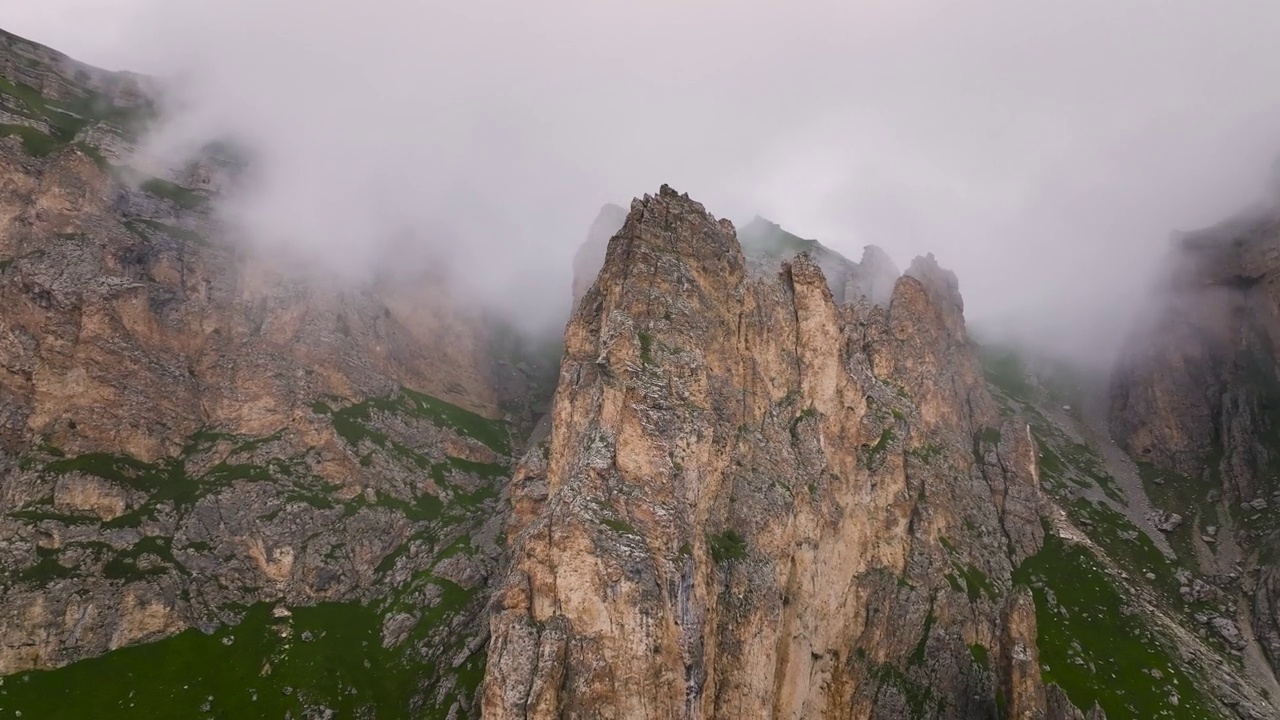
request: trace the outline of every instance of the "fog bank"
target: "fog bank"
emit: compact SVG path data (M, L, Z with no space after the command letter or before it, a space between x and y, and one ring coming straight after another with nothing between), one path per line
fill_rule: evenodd
M223 134L241 138L257 152L257 184L228 208L259 242L296 247L356 272L427 249L519 319L555 316L567 303L570 260L599 207L671 184L736 222L760 214L857 259L864 244L880 244L902 265L928 250L959 275L971 323L1017 328L1055 350L1100 355L1123 333L1126 311L1140 302L1169 233L1210 224L1257 197L1280 146L1279 5L1261 0L1055 3L1006 0L883 2L675 0L519 3L506 0L470 2L230 0L203 4L118 0L110 24L61 22L38 40L69 51L94 46L94 62L166 75L181 89L169 120L153 137L152 150L176 154ZM98 5L87 0L16 0L23 7L53 8Z

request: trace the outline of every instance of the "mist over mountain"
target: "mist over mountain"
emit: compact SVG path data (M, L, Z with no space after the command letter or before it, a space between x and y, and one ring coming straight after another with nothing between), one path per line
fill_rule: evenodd
M972 3L600 3L220 2L26 0L1 14L0 105L0 634L0 715L73 720L127 718L725 718L1135 720L1276 717L1280 686L1280 228L1278 10L1265 5Z
M223 207L261 243L299 247L348 271L396 261L407 245L420 245L458 265L491 298L516 313L563 316L560 288L583 227L605 202L619 203L664 181L686 188L741 224L758 214L853 257L867 244L880 245L900 263L928 251L956 270L965 286L970 319L1075 353L1112 347L1152 279L1152 261L1174 231L1207 226L1255 197L1280 146L1280 92L1269 79L1280 55L1268 32L1280 11L1260 2L1211 7L1187 0L1162 4L1086 2L1051 8L1001 0L966 4L726 3L513 3L321 2L305 10L284 1L188 4L119 0L102 25L60 21L80 6L71 0L17 9L17 17L60 48L93 47L95 62L143 70L173 80L170 110L155 129L148 149L163 156L182 154L215 137L239 137L258 158L255 184Z

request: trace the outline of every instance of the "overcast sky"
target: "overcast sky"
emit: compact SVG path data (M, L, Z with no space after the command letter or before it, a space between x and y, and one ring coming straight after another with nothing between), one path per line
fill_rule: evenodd
M542 306L602 202L625 202L666 182L704 202L712 213L743 222L757 212L857 258L864 243L880 244L901 264L928 250L959 274L971 320L1022 314L1062 343L1089 347L1116 333L1172 231L1210 224L1257 197L1280 146L1280 4L1269 0L987 0L843 1L687 0L414 2L410 0L5 0L0 25L96 64L184 76L186 110L161 138L167 145L230 130L247 137L264 152L262 189L242 211L262 236L297 243L356 267L385 251L385 238L402 231L457 249L476 280L521 307Z

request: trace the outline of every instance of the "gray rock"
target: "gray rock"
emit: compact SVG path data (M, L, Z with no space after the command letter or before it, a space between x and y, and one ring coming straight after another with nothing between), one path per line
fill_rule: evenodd
M1155 525L1157 529L1163 532L1172 532L1176 530L1180 527L1184 520L1182 516L1176 513L1160 513L1155 520Z
M1236 624L1232 621L1226 618L1216 616L1209 619L1209 624L1217 635L1233 649L1238 650L1243 648L1245 644L1244 638Z

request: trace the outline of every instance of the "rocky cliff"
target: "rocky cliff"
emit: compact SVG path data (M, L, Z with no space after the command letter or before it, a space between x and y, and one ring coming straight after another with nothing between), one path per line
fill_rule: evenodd
M600 213L575 261L574 308L562 340L529 337L476 309L447 279L402 265L364 284L330 276L240 245L210 210L243 161L218 142L193 162L171 167L144 164L132 152L155 111L150 80L86 67L49 49L0 32L0 574L0 714L33 718L232 717L359 718L746 717L1075 719L1273 717L1280 690L1264 654L1280 648L1269 517L1274 362L1270 281L1275 226L1262 221L1233 226L1227 241L1188 241L1170 310L1118 373L1111 421L1135 459L1111 441L1079 377L969 340L957 278L926 256L902 273L873 245L855 262L760 218L738 230L672 189Z
M1253 210L1221 225L1175 238L1163 298L1134 339L1113 381L1111 424L1118 440L1143 464L1152 493L1166 497L1165 510L1177 514L1186 527L1187 542L1197 544L1201 570L1240 576L1241 618L1245 636L1256 635L1273 667L1280 667L1280 568L1277 564L1280 534L1280 364L1280 211Z
M161 177L143 177L117 160L138 108L139 79L84 68L56 53L7 35L0 37L0 96L9 114L0 121L0 574L0 675L21 674L0 688L0 707L43 718L102 705L123 716L187 717L200 710L224 716L322 716L326 711L399 718L414 708L466 714L484 663L483 582L499 557L500 500L510 456L540 403L536 368L509 354L519 344L506 329L463 301L444 279L402 269L365 285L310 273L234 244L209 211L219 185L200 170L207 158ZM74 682L80 673L121 678L119 683ZM324 658L325 683L313 677L316 658Z
M882 307L866 301L838 306L816 261L802 253L772 277L753 279L732 226L667 187L637 202L608 248L603 268L569 323L549 438L528 450L512 482L511 567L496 592L483 704L487 717L995 717L1002 706L1017 717L1044 717L1048 701L1035 658L1035 615L1029 593L1014 589L1014 568L1041 549L1043 500L1037 485L1035 454L1026 422L1002 419L965 333L955 278L927 258L915 262Z

